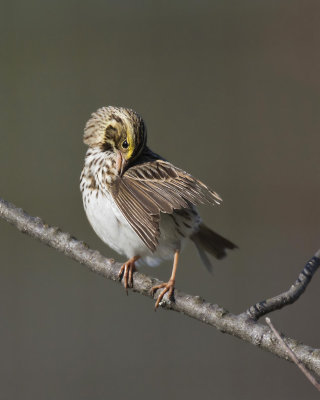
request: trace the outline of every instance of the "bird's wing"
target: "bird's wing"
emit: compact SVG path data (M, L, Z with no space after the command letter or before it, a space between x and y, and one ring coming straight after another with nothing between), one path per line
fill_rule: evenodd
M211 190L203 183L182 170L163 160L154 160L156 161L147 162L136 165L128 169L112 188L112 195L117 205L128 222L142 240L151 251L155 251L158 243L160 212L165 213L172 213L174 209L189 208L191 204L197 205L202 203L213 204L218 204L221 200L218 194Z

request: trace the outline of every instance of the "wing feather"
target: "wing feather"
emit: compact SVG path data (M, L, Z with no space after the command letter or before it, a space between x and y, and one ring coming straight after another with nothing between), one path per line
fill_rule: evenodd
M159 216L155 215L151 216L147 213L145 209L130 192L126 192L125 190L120 190L116 198L116 202L120 210L131 226L141 239L152 252L157 248L159 233Z
M203 203L218 204L221 200L220 196L209 188L203 183L184 171L161 159L158 159L148 162L137 164L128 169L117 181L112 190L113 198L126 219L137 234L151 251L155 251L160 233L159 227L160 213L171 213L176 209L189 208L191 204L196 205Z

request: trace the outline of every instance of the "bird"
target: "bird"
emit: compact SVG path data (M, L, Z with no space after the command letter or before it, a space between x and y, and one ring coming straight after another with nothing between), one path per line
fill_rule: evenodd
M222 198L204 183L152 151L147 144L147 128L141 116L130 108L111 106L105 106L92 113L85 126L83 138L84 144L88 146L80 179L80 185L85 213L93 229L103 242L121 255L127 256L127 261L120 267L119 278L126 289L133 287L133 274L139 266L144 264L155 267L165 260L173 260L172 272L168 282L153 286L150 292L154 295L161 288L155 304L155 310L161 303L166 292L169 300L173 298L179 256L188 238L193 241L206 268L212 271L212 264L207 253L219 259L227 255L226 250L238 248L235 244L213 231L203 223L196 206L203 204L220 204Z

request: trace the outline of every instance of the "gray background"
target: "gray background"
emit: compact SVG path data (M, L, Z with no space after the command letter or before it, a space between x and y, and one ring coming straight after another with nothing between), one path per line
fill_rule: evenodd
M213 277L201 265L191 243L182 257L177 278L177 287L223 306L237 314L253 303L286 289L320 245L319 208L320 49L319 1L90 1L2 1L1 20L0 102L1 144L0 170L1 196L71 233L109 256L121 260L95 236L85 217L78 187L85 149L82 140L83 127L91 112L104 104L130 106L142 114L148 127L150 146L162 155L206 182L224 197L223 206L200 209L205 222L238 244L240 249L216 265ZM316 391L294 366L189 318L161 310L154 314L151 300L131 293L128 298L121 287L89 272L83 267L1 222L0 317L0 399L98 399L128 397L135 399L185 398L220 399L283 399L318 398ZM312 346L319 347L319 276L316 276L309 289L298 303L272 315L273 321L280 330ZM143 272L165 279L170 275L171 264L156 269L143 268Z

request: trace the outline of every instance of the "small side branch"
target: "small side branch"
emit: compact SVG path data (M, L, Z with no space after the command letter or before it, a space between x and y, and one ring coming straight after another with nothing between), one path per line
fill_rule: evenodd
M278 340L287 351L289 355L292 360L317 390L320 391L320 385L318 381L315 378L304 366L300 361L295 354L282 338L281 336L272 323L270 319L271 318L266 317L265 321L271 329Z
M320 250L318 250L314 256L309 260L293 285L287 291L280 294L274 297L259 302L249 308L245 313L250 318L256 322L260 317L269 313L273 311L278 310L288 305L293 303L298 300L300 296L304 293L313 276L319 267L320 265Z
M241 315L234 315L218 305L208 303L200 297L187 294L174 290L174 301L169 301L166 294L161 306L168 310L173 310L210 325L225 333L229 334L272 353L281 358L288 360L287 352L279 342L275 340L271 330L265 325L257 323L245 313ZM59 228L46 225L39 217L32 217L22 210L0 198L0 217L16 227L20 231L33 237L84 265L90 270L114 281L119 283L118 277L121 265L113 260L105 258L97 251L92 250L85 244L77 240L68 233L62 232ZM313 348L288 337L284 337L286 343L292 348L299 359L309 370L320 376L320 349ZM163 283L158 280L135 271L133 282L133 291L154 299L150 291L153 286Z

